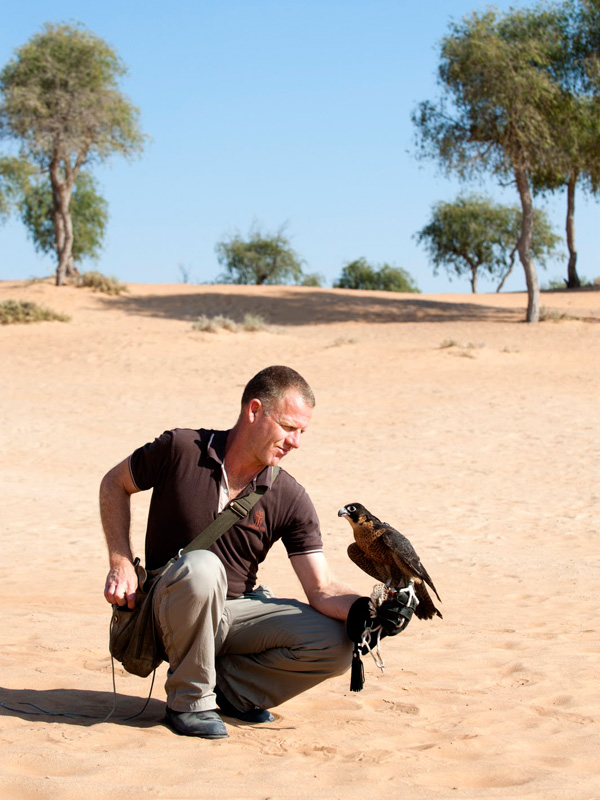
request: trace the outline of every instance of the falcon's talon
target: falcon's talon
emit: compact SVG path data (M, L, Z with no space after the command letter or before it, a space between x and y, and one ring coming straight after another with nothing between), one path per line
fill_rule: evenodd
M406 587L400 591L406 592L408 596L407 601L407 605L411 606L415 609L419 604L419 600L416 594L414 585L414 581L411 579Z

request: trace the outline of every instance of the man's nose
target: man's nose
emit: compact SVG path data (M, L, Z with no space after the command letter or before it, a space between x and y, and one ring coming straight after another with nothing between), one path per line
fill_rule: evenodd
M299 448L300 444L301 436L301 430L296 430L291 432L290 432L286 438L288 445L295 448Z

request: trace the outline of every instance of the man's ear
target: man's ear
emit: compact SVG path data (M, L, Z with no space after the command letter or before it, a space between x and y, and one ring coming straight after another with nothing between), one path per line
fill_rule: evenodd
M247 407L247 411L248 419L251 423L255 422L259 414L262 409L262 404L260 400L256 399L252 399Z

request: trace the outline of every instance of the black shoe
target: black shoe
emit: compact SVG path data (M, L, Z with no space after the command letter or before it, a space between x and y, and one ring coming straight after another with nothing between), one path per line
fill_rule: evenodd
M181 712L175 711L167 707L165 718L165 722L172 730L181 735L194 736L209 739L226 738L228 735L225 725L215 710L188 712Z
M268 710L262 709L256 706L246 711L240 711L234 707L224 695L218 687L214 687L218 706L221 712L226 716L250 723L256 724L274 722L274 716Z

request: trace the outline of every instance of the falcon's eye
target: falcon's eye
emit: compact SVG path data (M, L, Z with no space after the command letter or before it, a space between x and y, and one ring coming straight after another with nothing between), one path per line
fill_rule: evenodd
M356 510L355 506L351 505L347 506L346 505L346 510L351 513L355 512Z

